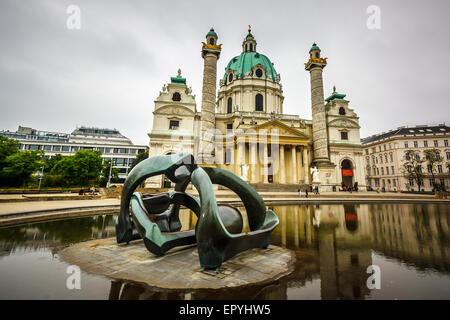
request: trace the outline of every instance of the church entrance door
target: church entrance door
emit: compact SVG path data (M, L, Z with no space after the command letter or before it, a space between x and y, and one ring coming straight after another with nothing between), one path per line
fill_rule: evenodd
M346 159L342 161L341 166L342 181L342 185L348 187L353 187L353 175L354 175L352 162L350 160Z

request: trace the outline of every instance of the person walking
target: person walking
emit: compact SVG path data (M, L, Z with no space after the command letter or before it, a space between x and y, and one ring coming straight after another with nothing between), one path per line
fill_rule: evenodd
M306 188L305 193L306 198L308 198L308 188Z
M299 187L298 192L298 196L301 197L301 190Z

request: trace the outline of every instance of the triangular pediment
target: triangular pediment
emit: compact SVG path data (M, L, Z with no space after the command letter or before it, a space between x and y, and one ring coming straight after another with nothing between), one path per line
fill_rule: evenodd
M251 128L258 132L261 130L266 130L268 135L272 133L274 134L277 132L279 136L290 136L302 138L306 139L310 138L308 136L294 128L291 127L277 120L273 120L266 122Z

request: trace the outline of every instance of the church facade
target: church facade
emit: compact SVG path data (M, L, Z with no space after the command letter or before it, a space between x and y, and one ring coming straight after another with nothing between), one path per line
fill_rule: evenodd
M250 28L242 44L242 52L230 60L221 76L217 91L217 61L220 57L222 45L217 43L218 37L213 28L209 31L202 46L204 65L201 112L197 110L196 98L179 70L177 76L171 78L171 82L164 86L155 101L153 127L149 134L150 140L149 156L182 152L193 153L200 165L219 167L231 171L251 184L273 184L302 186L314 184L319 185L322 191L332 190L333 186L339 188L343 185L364 187L365 183L363 157L359 131L359 118L345 99L346 95L334 91L328 98L324 99L322 72L327 63L327 58L322 58L320 49L315 43L309 52L309 59L304 66L311 76L312 120L302 119L297 115L284 114L283 109L284 94L280 76L269 58L257 50L257 43ZM147 180L146 187L165 187L169 182L163 177L154 177Z

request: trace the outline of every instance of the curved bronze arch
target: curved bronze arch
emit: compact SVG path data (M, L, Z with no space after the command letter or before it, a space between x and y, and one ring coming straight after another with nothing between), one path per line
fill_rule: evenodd
M116 226L116 237L118 243L130 241L136 239L143 238L146 248L151 252L157 255L162 255L168 250L176 246L194 244L197 240L200 265L205 268L217 268L226 260L243 251L253 248L265 248L269 245L271 232L279 223L278 218L273 211L266 209L263 199L250 185L229 171L215 168L199 168L195 163L193 156L187 153L181 153L149 158L138 164L130 173L122 190L121 209ZM251 232L242 233L243 221L239 210L230 206L218 206L216 200L212 183L225 186L237 194L243 202L246 209ZM133 193L137 186L147 178L164 173L171 181L176 183L175 191L153 195L147 195L143 197L140 193ZM178 232L181 228L179 217L180 205L184 205L195 213L198 218L196 229L182 232ZM184 192L190 181L199 192L200 200L195 197ZM129 209L131 202L131 214Z

